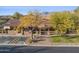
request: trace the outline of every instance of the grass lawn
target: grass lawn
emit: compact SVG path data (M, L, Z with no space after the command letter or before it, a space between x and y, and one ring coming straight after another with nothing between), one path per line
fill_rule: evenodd
M52 36L51 39L53 43L79 43L79 36Z

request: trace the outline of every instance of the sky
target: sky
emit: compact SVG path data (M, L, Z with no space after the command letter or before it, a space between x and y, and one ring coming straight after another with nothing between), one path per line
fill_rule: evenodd
M16 12L18 12L25 15L26 14L30 11L35 11L36 10L42 12L51 12L64 11L71 11L77 8L79 6L0 6L0 15L12 15Z

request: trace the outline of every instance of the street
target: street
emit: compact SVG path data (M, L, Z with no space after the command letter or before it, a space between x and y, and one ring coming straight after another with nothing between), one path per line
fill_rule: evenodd
M0 46L0 53L79 53L79 47L50 47L44 46L46 47L42 46Z

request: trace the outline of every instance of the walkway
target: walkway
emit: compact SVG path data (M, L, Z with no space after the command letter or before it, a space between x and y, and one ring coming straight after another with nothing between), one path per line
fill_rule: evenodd
M39 41L31 43L30 45L38 46L47 45L47 46L50 45L48 46L52 45L52 43L49 37L43 36L36 39Z

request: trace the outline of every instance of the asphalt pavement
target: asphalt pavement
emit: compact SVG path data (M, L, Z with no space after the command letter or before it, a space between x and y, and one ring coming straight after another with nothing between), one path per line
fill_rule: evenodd
M55 47L41 46L0 46L0 53L79 53L79 47Z

